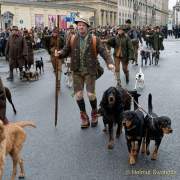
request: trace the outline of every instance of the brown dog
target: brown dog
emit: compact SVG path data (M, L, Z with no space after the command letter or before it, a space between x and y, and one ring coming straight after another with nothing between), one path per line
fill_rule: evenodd
M13 123L9 123L8 125L3 125L3 123L4 122L0 121L0 180L2 180L3 170L4 168L5 158L8 153L11 157L13 162L13 169L12 173L11 180L15 180L16 175L17 171L17 166L19 163L20 169L19 179L20 178L24 178L25 176L23 161L24 160L20 157L20 153L24 143L26 139L26 134L23 128L27 126L36 127L34 123L30 121L21 121Z

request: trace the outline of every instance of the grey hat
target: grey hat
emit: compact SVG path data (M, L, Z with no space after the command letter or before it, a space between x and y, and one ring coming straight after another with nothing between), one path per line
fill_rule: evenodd
M74 21L76 25L78 22L82 22L85 23L89 28L90 26L90 24L88 19L86 18L84 18L76 17L75 21Z

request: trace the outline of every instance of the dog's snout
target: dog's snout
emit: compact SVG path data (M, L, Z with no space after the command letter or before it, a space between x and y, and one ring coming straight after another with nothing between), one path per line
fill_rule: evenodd
M172 133L174 131L171 129L169 129L169 133Z

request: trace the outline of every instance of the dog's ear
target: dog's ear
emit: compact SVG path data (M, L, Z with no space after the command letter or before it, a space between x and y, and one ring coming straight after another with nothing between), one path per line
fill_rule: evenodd
M124 108L123 104L122 95L118 89L116 88L115 87L116 95L116 103L120 106L121 104L122 108Z
M103 94L102 101L101 99L100 105L101 107L105 107L107 105L108 99L107 98L108 94L108 90L106 90Z

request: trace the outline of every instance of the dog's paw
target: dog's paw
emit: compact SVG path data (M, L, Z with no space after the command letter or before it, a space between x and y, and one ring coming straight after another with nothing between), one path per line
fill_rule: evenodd
M110 141L107 146L109 150L110 149L113 149L114 147L114 141Z
M153 153L151 157L151 160L157 160L157 153Z
M129 164L131 165L135 165L136 161L134 157L135 156L130 156L129 159Z
M104 133L107 133L107 129L106 126L103 130Z
M150 151L148 150L146 150L146 155L150 155Z
M18 176L19 179L24 179L25 178L25 174L23 173L19 174L19 178Z
M146 146L143 142L142 146L141 151L142 154L146 153Z
M123 133L121 132L116 134L116 138L119 139L121 134Z

